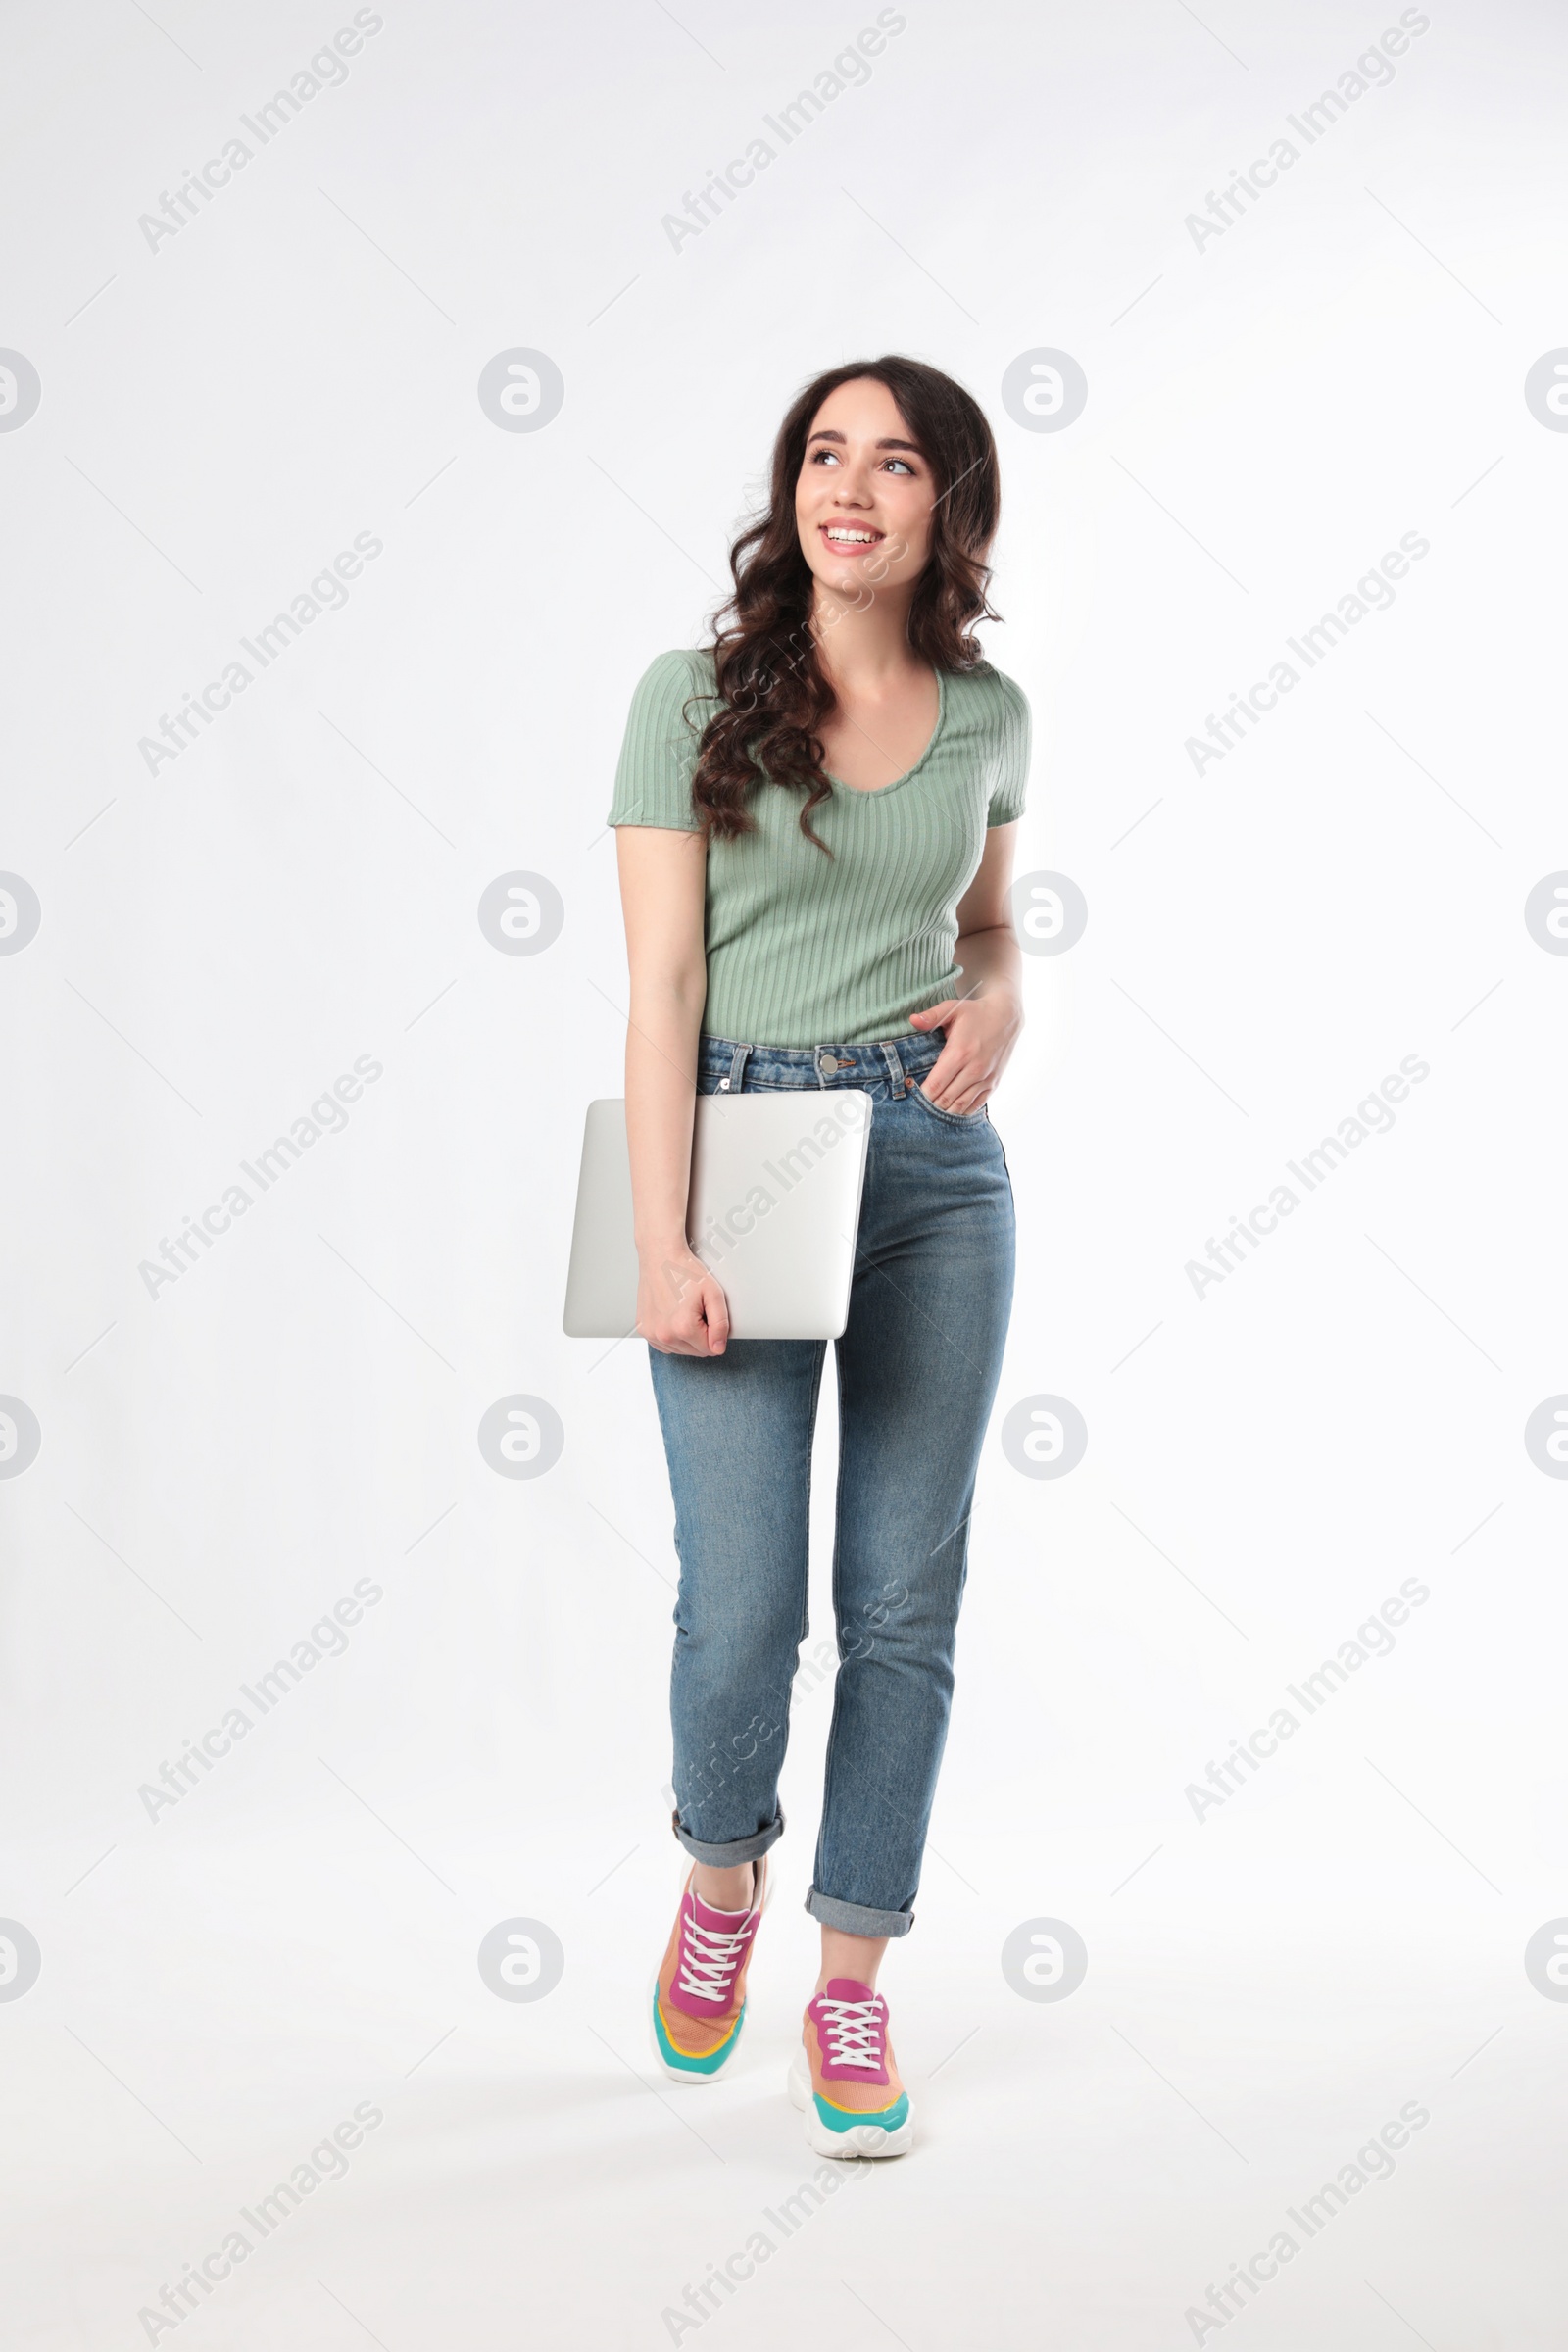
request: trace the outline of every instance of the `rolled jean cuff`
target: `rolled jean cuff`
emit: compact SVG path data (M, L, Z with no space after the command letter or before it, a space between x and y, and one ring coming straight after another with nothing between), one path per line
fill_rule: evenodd
M822 1894L813 1886L807 1894L805 1909L822 1925L846 1934L871 1938L897 1938L907 1934L914 1924L913 1913L881 1910L846 1902Z
M767 1851L783 1833L785 1823L782 1808L778 1806L773 1822L748 1837L719 1843L699 1841L683 1829L677 1811L672 1811L671 1822L674 1835L683 1847L699 1862L711 1867L721 1868L734 1866L756 1858Z

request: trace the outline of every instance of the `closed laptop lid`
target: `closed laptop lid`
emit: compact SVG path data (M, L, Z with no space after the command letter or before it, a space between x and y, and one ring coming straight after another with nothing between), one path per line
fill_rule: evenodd
M847 1322L872 1103L861 1090L810 1088L697 1097L687 1228L691 1248L724 1287L735 1338L837 1338ZM623 1101L601 1100L587 1109L564 1327L570 1337L627 1337L635 1328L638 1272Z

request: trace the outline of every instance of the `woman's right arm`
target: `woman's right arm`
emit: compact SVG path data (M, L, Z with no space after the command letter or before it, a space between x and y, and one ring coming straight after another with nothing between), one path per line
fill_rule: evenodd
M707 988L705 938L706 845L702 834L656 826L618 824L614 831L630 977L630 999L625 1064L625 1100L639 1279L637 1331L660 1350L705 1357L723 1352L730 1331L723 1289L690 1249L686 1233L698 1043Z

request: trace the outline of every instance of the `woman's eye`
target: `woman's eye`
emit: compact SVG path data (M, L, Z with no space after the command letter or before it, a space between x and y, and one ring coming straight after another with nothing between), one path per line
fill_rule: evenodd
M894 458L887 462L892 466L897 466L905 472L912 475L913 469L904 460Z

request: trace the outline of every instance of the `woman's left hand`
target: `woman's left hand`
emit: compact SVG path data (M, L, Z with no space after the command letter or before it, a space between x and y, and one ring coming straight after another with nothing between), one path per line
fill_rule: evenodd
M980 994L943 1003L910 1015L911 1026L922 1032L940 1028L946 1037L940 1056L923 1083L922 1091L935 1107L962 1116L983 1106L999 1081L1022 1027L1022 1008L1014 989L999 984Z

